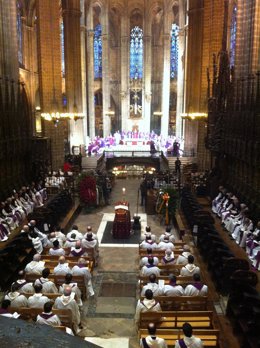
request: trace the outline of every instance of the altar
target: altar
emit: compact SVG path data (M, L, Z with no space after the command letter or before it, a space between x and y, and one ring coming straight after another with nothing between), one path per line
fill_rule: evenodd
M114 238L119 239L126 239L130 237L131 225L131 220L129 208L129 203L124 201L125 202L117 202L115 206L115 215L113 225L112 233Z

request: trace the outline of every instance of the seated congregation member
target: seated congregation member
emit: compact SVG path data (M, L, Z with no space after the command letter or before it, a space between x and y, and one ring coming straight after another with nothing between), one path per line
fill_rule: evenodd
M7 203L8 202L1 202L1 214L10 227L11 230L13 230L19 226L19 221L17 217L12 211L9 207Z
M161 275L160 274L160 269L155 265L154 264L154 258L152 257L148 257L148 263L142 267L140 276L149 276L151 274L155 274L157 276Z
M148 262L148 257L153 257L154 259L154 265L158 266L157 265L159 264L159 260L158 257L154 256L153 255L153 249L149 248L147 250L147 255L141 258L140 263L140 265L141 267L147 264Z
M70 235L70 237L67 236L67 238L64 245L64 248L68 248L75 247L76 243L78 239L76 238L76 234L74 233Z
M90 233L92 233L92 237L97 240L98 240L97 235L93 233L92 228L91 226L87 226L86 232L83 237L84 238L86 239L87 238L87 234Z
M152 347L161 348L167 348L167 345L164 339L156 336L156 325L153 323L149 323L147 328L148 332L149 335L147 337L143 338L140 339L140 348L154 348Z
M159 237L159 242L163 241L165 237L168 237L169 241L173 243L175 242L175 237L173 233L171 233L171 227L167 226L164 233L160 235L162 236Z
M217 214L217 207L219 203L220 203L224 196L224 188L223 186L219 186L219 192L217 196L213 199L212 204L212 209L213 213Z
M28 306L31 308L43 308L44 304L49 301L50 301L48 297L42 294L42 288L43 288L41 284L34 284L34 289L35 293L31 296L28 299Z
M30 222L28 224L30 231L31 232L32 232L36 233L40 240L41 240L43 248L48 246L48 239L47 235L43 233L37 228L36 224L36 220L30 220Z
M180 275L183 276L192 276L196 273L199 273L200 275L200 268L198 266L194 265L194 259L193 255L189 255L188 257L188 261L187 265L183 266L180 272Z
M170 265L175 264L175 260L173 251L170 249L166 249L165 252L165 256L163 256L162 260L161 258L161 263L164 265Z
M52 244L54 241L54 240L58 240L61 247L63 247L64 244L66 240L66 236L62 232L60 226L56 226L58 227L54 227L54 231L52 231L49 235L49 241L51 244L50 246L52 246Z
M224 204L223 205L222 209L219 210L218 215L221 218L222 222L223 222L225 218L229 215L231 211L234 207L234 198L237 198L233 195L234 194L230 192L228 193L227 194L227 198Z
M169 284L164 285L163 290L163 295L168 296L181 296L184 294L184 290L182 286L176 284L177 279L175 275L171 274L170 276L169 274Z
M17 284L13 284L11 287L11 291L5 296L5 300L10 300L11 304L10 306L13 307L28 307L28 301L26 297L22 294L19 291L19 287Z
M157 249L158 247L157 243L149 236L147 236L144 241L141 242L140 247L140 248L145 249L149 249L147 248L153 249Z
M77 225L73 225L72 228L72 229L67 235L67 239L73 237L71 236L75 234L76 237L75 238L76 240L80 240L83 239L83 235L79 230Z
M0 242L3 242L7 240L8 239L8 235L11 233L10 230L9 226L5 220L5 219L1 217L1 214L0 217Z
M69 256L81 257L88 256L88 254L85 249L86 248L82 248L82 246L81 241L77 241L75 245L76 246L71 248Z
M20 270L18 273L18 277L17 281L13 282L13 284L17 284L18 288L18 291L23 294L32 293L34 293L34 289L33 284L32 282L27 282L25 278L26 275L24 270Z
M11 301L6 299L4 299L1 304L0 311L0 316L2 316L4 317L17 319L20 315L17 314L19 313L14 312L16 313L11 313L10 311Z
M73 293L75 293L75 299L78 305L81 306L82 306L81 295L81 291L78 286L77 282L73 282L73 278L72 274L69 273L65 275L65 282L61 285L59 289L59 293L64 293L64 289L68 286L70 286Z
M28 239L31 240L33 246L36 252L36 253L41 254L43 251L43 246L41 241L39 237L35 232L31 231L29 231L28 235Z
M252 220L251 220L248 218L246 218L244 222L242 227L240 229L239 235L237 239L236 238L236 243L239 244L240 247L245 248L246 244L247 236L251 234L253 229L253 225Z
M193 330L192 326L188 323L184 323L182 328L184 336L184 338L177 341L176 340L175 348L184 348L188 347L197 348L203 348L203 344L200 338L198 338L192 335L193 331Z
M152 235L151 228L150 226L146 226L144 233L141 235L141 239L142 241L146 239L146 237L148 237L154 241L156 241L156 237L153 233Z
M176 262L177 265L186 265L188 262L188 256L191 255L190 251L190 247L188 245L184 245L182 254L177 257Z
M143 287L141 292L141 296L144 296L147 289L150 289L153 293L154 296L157 296L162 295L163 291L162 288L160 288L157 282L157 278L155 274L153 273L149 275L149 282L145 285Z
M95 263L95 265L97 265L99 256L98 240L94 238L92 232L88 232L86 237L81 242L82 247L88 249L92 249L94 253Z
M60 245L58 240L54 240L53 243L53 247L49 249L49 255L56 255L60 256L65 255L65 251Z
M247 207L244 203L241 203L237 209L237 213L236 214L232 214L228 217L224 223L226 229L229 233L233 233L235 227L240 224L244 216L244 213L249 211Z
M41 255L39 254L35 254L33 257L33 261L32 261L26 265L25 270L26 273L33 274L41 274L44 267L45 261L41 261Z
M164 250L169 249L173 250L174 248L174 244L170 241L168 236L165 236L163 240L159 242L157 248L160 250Z
M73 326L76 333L79 329L80 323L80 315L79 308L74 297L75 297L75 295L72 291L71 287L67 286L66 286L62 295L56 298L54 305L54 308L59 309L69 309L71 310Z
M139 299L137 303L135 317L135 323L138 324L139 324L140 318L140 313L143 312L153 312L160 311L162 310L159 302L158 302L153 298L153 294L152 290L148 289L145 292L145 297L143 300Z
M58 316L52 312L52 308L54 303L50 301L49 301L45 303L43 307L43 312L37 316L36 322L40 324L44 324L52 326L61 326L61 322Z
M59 262L58 264L54 269L54 274L57 275L67 275L65 274L70 273L72 272L70 268L68 263L67 263L65 258L64 256L60 256L59 258Z
M50 274L50 269L48 268L44 268L42 272L42 277L38 278L40 279L35 280L35 284L41 284L42 286L42 292L45 293L58 293L58 290L55 284L50 280L48 278Z
M200 275L197 273L196 272L193 276L194 283L187 285L185 289L184 294L186 296L207 296L208 290L208 286L202 283L201 280Z
M83 275L86 288L87 288L87 296L94 296L94 292L91 279L91 274L88 267L87 268L87 263L85 259L83 258L79 258L78 263L78 264L73 267L72 270L72 275Z

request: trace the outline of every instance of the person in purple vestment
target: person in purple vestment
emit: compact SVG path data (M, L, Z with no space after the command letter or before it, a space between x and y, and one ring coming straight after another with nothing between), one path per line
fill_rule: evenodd
M190 348L188 347L197 348L203 348L203 344L200 338L198 338L192 335L193 331L193 330L192 326L188 323L184 323L182 328L184 336L184 338L176 341L175 348Z

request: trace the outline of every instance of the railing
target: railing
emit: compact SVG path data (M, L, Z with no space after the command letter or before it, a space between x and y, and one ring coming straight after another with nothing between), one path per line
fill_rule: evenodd
M107 157L145 157L160 157L160 152L157 152L153 154L151 154L149 150L145 151L146 150L114 150L110 149L112 150L107 150L103 152L104 156Z

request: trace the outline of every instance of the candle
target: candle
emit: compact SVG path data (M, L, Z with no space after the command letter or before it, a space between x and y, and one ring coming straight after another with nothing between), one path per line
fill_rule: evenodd
M122 192L124 196L125 195L126 189L124 188L122 188Z

